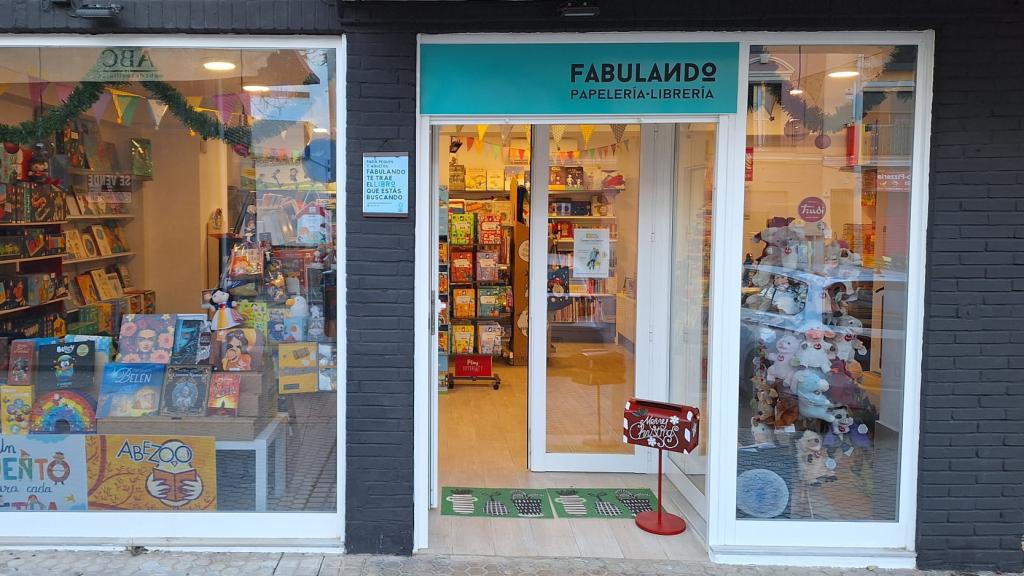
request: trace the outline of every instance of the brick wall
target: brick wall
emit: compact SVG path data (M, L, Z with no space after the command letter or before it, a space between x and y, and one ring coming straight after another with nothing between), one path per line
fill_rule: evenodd
M350 553L410 554L412 549L413 511L413 386L414 214L406 219L362 218L361 209L362 156L363 152L402 151L410 152L410 188L414 188L415 144L416 34L357 32L348 34L348 154L347 209L348 275L347 474L346 547ZM416 206L413 194L409 207Z

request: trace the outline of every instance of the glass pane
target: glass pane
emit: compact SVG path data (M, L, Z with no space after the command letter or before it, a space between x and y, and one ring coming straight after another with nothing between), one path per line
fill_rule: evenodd
M625 401L635 393L637 236L639 193L640 127L636 125L553 125L550 132L548 279L547 430L547 452L559 453L573 452L631 454L634 448L622 442L622 412Z
M3 449L27 456L19 473L0 480L4 506L11 510L288 511L336 512L337 386L335 243L335 54L333 50L126 48L1 49L12 81L0 96L3 124L40 122L29 140L8 143L0 155L0 190L7 200L0 212L4 250L0 329L2 366Z
M893 521L897 519L899 448L902 425L909 207L914 115L916 49L904 46L756 46L750 68L744 226L747 250L743 265L738 470L737 517L850 521Z
M689 454L670 452L669 456L700 492L705 493L708 425L707 399L708 395L707 367L712 208L715 180L714 176L716 131L715 124L681 124L676 127L676 166L673 223L672 295L671 303L670 402L697 407L701 414L700 443L695 451Z

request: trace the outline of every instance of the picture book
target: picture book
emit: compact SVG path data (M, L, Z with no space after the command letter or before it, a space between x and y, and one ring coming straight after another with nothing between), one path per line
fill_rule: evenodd
M113 253L110 240L107 234L107 229L102 225L96 224L89 227L96 242L97 249L100 255L104 256L108 256Z
M154 364L138 363L134 364L110 363L104 367L100 390L97 414L99 418L116 417L139 417L159 415L161 398L166 366L162 364Z
M455 354L471 354L474 352L475 338L475 327L471 324L457 324L452 326L452 346Z
M80 391L68 390L61 391L37 392L35 396L29 422L29 434L75 434L94 433L96 429L96 405L91 395Z
M496 170L490 169L486 171L486 189L490 191L500 191L504 190L504 174L503 170Z
M99 256L99 254L96 242L91 232L82 230L80 233L82 241L85 258L95 258Z
M125 363L148 363L169 364L174 344L175 317L168 315L142 314L128 314L123 317L119 333L119 348L118 361Z
M137 138L133 138L129 140L131 154L132 168L132 173L137 176L148 177L153 177L153 162L151 141L149 139Z
M480 354L491 355L501 354L502 349L502 336L503 332L501 327L498 323L492 322L483 322L478 325L478 350Z
M109 284L105 270L100 268L101 269L94 269L89 271L89 275L92 277L93 283L101 300L109 300L117 297L117 294Z
M279 393L283 394L306 393L318 391L318 344L309 342L297 342L295 343L281 343L278 348L278 371Z
M236 309L244 320L242 326L256 329L262 336L266 337L268 331L269 317L269 310L268 303L264 301L243 300L237 303Z
M180 365L192 365L204 363L210 356L210 349L212 337L209 325L204 314L190 315L176 315L174 334L174 344L171 356L170 363Z
M208 396L208 388L211 377L211 367L203 365L188 366L176 365L171 365L166 368L160 412L163 416L201 416L205 414Z
M26 250L23 237L17 236L5 236L0 238L0 260L15 259L24 257Z
M82 259L86 257L81 235L77 229L72 228L63 232L67 248L67 252L73 260Z
M115 253L121 253L131 251L127 239L127 234L125 229L120 223L112 222L109 226L108 238L111 244L112 250Z
M27 435L29 428L29 421L32 405L32 388L27 386L6 386L0 386L0 431L4 435Z
M599 194L591 197L590 206L590 214L594 216L613 216L613 204L609 196L604 194Z
M443 300L439 302L438 309L438 318L437 320L439 325L446 325L450 323L450 313L449 309L448 302Z
M476 317L476 291L472 288L457 288L452 291L453 307L453 317L457 319L464 319Z
M37 393L70 389L83 390L92 394L95 389L95 370L96 354L94 341L63 343L38 345L38 372L36 378L35 389Z
M217 372L212 374L210 381L208 402L206 412L208 416L236 416L240 397L241 375L227 372Z
M448 272L440 272L438 278L438 290L439 294L446 294L449 290L449 277Z
M499 252L496 250L478 250L476 255L477 259L476 266L476 277L478 282L499 282L499 269L498 264Z
M321 391L335 391L337 388L337 373L336 350L332 344L326 343L322 343L318 345L318 389Z
M513 211L513 203L508 200L495 200L492 204L492 208L493 214L497 216L500 224L506 226L511 226L513 223L514 212Z
M565 168L565 190L580 190L584 189L584 168L581 166L570 166Z
M76 196L71 192L67 192L65 195L65 202L67 214L70 216L81 216L82 214L81 209L78 203Z
M492 211L492 200L486 199L488 200L469 200L465 201L465 213L471 213L479 215L483 213L490 214Z
M470 245L474 243L475 237L475 215L471 213L465 213L463 214L451 214L449 228L449 241L453 246L462 245Z
M63 142L65 147L65 151L69 158L69 165L74 168L87 169L91 168L84 147L78 121L72 121L64 128L63 135Z
M474 281L474 257L473 252L456 250L451 253L450 274L450 283L468 283Z
M478 216L479 227L478 236L480 244L491 245L496 245L502 243L502 230L500 220L500 216L493 214L482 214Z
M100 297L94 284L91 275L84 273L76 276L75 280L85 304L90 304L99 301Z
M260 370L263 351L262 342L256 330L252 328L235 328L216 331L216 340L214 347L217 352L216 364L224 371L241 371ZM287 330L287 325L282 329Z
M122 285L124 289L128 289L133 287L131 275L127 265L120 263L115 266L118 275L120 279Z
M462 191L466 190L466 177L467 175L465 166L463 165L453 163L449 165L449 181L448 186L450 191Z
M449 259L449 244L446 242L440 242L438 248L439 257L438 258L440 264L444 264L448 263Z
M442 328L438 330L438 352L442 354L448 354L450 349L449 332L447 328Z
M94 169L101 172L109 172L119 169L116 153L116 147L114 143L100 141L97 147L97 154Z
M566 167L562 166L551 166L549 170L549 190L555 190L562 191L566 190Z
M120 278L116 272L107 272L106 275L107 283L111 288L115 295L115 297L119 297L124 295L124 288L121 283Z
M43 251L47 244L45 232L39 228L29 228L24 231L24 235L26 250L26 254L30 257L34 257L43 255Z
M487 173L485 169L475 168L466 168L466 174L465 191L487 191Z
M477 315L481 317L499 317L508 314L511 310L511 291L509 287L505 286L481 286L478 291L478 297L479 303Z

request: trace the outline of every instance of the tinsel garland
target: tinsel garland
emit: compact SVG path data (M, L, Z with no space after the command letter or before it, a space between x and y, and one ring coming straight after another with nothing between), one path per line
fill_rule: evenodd
M71 121L91 108L109 86L120 86L124 83L102 82L81 82L70 94L65 102L49 109L38 117L15 125L0 124L0 142L28 145L47 140L60 131ZM231 145L242 147L247 151L251 146L251 128L245 125L225 126L217 119L190 106L183 95L171 85L162 81L142 81L142 85L152 97L168 105L168 110L181 121L184 126L206 139L220 139Z

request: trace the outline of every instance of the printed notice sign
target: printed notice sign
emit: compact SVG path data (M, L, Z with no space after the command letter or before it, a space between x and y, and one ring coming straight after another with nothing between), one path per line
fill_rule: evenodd
M597 228L589 229L577 228L574 232L573 277L578 278L608 278L610 270L609 262L610 256L610 245L609 230L605 228Z
M388 153L367 153L363 155L363 198L362 203L364 216L407 216L409 196L409 166L407 153L386 152Z

